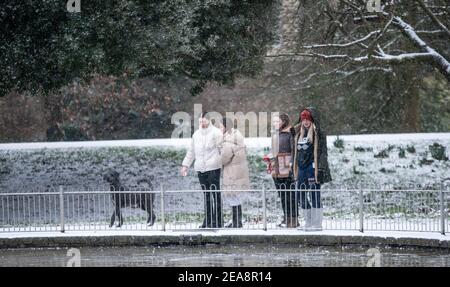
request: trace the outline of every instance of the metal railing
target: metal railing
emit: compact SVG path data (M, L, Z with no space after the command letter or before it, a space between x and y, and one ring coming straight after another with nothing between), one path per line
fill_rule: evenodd
M66 190L62 187L48 189L44 192L28 192L0 193L0 232L44 231L115 230L151 230L155 231L178 230L194 230L200 227L205 216L205 192L221 194L223 200L226 191L220 190L209 191L201 190L166 190L162 187L158 190L126 190L110 191L92 190L76 191ZM320 189L321 206L323 211L322 230L395 231L438 232L444 234L450 230L450 191L441 189L432 190L422 189L365 189L361 188L343 189ZM270 230L297 227L301 230L304 223L306 209L302 209L302 196L310 197L316 190L294 188L279 190L262 186L262 189L238 190L242 208L242 229L251 230ZM221 229L233 217L232 208L227 202L222 200L221 209L224 223L216 227ZM113 217L115 225L121 222L115 206L120 206L119 210L124 222L119 228L114 226L110 227ZM286 214L291 214L299 223L288 227ZM290 204L285 203L290 200Z

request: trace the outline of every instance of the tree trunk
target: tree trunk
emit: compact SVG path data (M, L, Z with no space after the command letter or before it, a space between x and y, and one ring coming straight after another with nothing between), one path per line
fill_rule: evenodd
M419 89L421 80L416 76L410 76L417 73L417 65L414 65L416 69L411 69L411 74L406 73L404 78L405 82L407 88L405 92L405 114L406 112L405 118L406 130L409 132L421 132L421 121L420 96Z

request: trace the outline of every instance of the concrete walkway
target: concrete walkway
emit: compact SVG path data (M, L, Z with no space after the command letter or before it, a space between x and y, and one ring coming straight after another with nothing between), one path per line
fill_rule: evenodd
M416 247L423 247L445 249L450 249L450 235L442 235L438 233L410 232L391 232L369 231L362 233L355 231L338 231L328 230L317 232L307 232L299 230L272 230L268 231L256 230L201 230L179 231L143 231L107 230L105 231L68 231L64 233L58 232L20 232L0 233L0 248L61 247L106 246L138 246L161 245L190 245L213 244L250 244L254 243L279 244L294 244L316 246L350 245L369 246Z

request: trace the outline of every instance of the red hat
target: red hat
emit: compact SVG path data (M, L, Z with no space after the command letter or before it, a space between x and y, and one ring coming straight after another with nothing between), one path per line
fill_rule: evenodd
M311 112L308 110L306 109L302 111L300 116L300 120L303 121L305 119L309 119L307 120L313 121L312 118Z

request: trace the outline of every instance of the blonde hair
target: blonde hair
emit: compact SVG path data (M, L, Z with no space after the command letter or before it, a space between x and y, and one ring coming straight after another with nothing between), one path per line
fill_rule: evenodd
M307 137L307 141L314 144L314 167L318 167L318 136L315 124L313 123L312 123L310 128L309 128ZM300 129L300 139L303 139L304 135L304 130L305 128L302 122ZM319 168L314 168L315 179L317 183L318 181L318 169ZM295 164L294 169L294 175L297 176L297 167Z
M316 128L314 124L313 122L308 130L307 138L308 142L313 143L313 141L315 134ZM300 138L303 139L304 137L305 128L302 122L301 127L300 134Z

